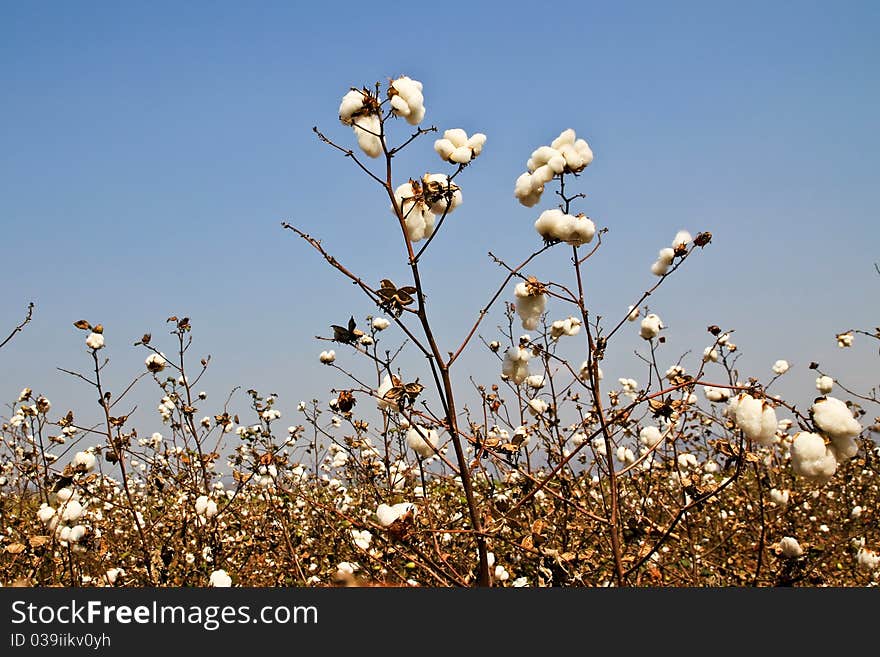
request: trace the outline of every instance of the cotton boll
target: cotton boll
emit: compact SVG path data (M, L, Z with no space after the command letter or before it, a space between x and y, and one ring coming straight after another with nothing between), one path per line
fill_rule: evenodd
M528 362L531 356L529 350L519 347L511 347L506 353L502 365L502 375L506 377L516 385L522 384L528 376Z
M209 579L209 583L211 587L232 587L232 580L225 570L221 569L211 572Z
M634 322L639 318L640 314L640 310L638 307L630 305L628 309L627 321Z
M802 476L808 480L819 483L826 483L836 471L837 461L833 453L825 444L824 440L820 435L809 432L798 432L794 437L792 444L790 448L792 468L795 473Z
M378 506L376 512L379 524L384 527L388 527L400 518L406 515L413 507L412 503L404 502L389 506L383 503Z
M663 324L659 316L654 313L649 313L642 321L640 325L640 337L647 340L653 339L658 336L660 331L663 327Z
M582 139L577 139L574 144L574 148L579 157L579 166L574 166L570 165L572 172L577 173L591 164L594 158L594 154L586 141Z
M148 356L145 360L145 364L148 371L153 373L157 373L163 370L167 363L166 359L159 354L153 353Z
M668 265L672 263L674 259L675 251L671 248L667 247L662 249L658 252L658 261Z
M558 150L565 145L574 145L576 138L576 132L570 128L565 130L555 139L551 143L551 148Z
M451 212L462 203L462 194L460 188L449 180L445 174L427 174L422 179L425 203L433 214L440 215Z
M68 487L63 487L56 492L56 498L61 502L65 502L69 500L73 497L73 490Z
M824 375L816 378L816 387L819 392L824 395L828 394L833 389L834 381L830 376Z
M539 167L532 173L531 182L533 189L537 186L542 186L551 181L556 174L554 172L552 168L548 165L544 165Z
M718 362L719 356L717 350L711 347L705 347L702 358L703 362Z
M554 148L547 146L541 146L532 153L530 158L527 163L527 167L529 171L534 172L543 166L548 164L551 159L560 155L560 153Z
M663 437L658 427L651 425L641 428L639 435L639 439L642 444L649 448L652 448L662 441Z
M466 146L462 146L455 149L448 158L451 162L459 164L466 164L470 162L473 156L472 150Z
M533 416L537 416L544 415L550 407L547 402L541 399L536 398L529 401L528 404L528 410Z
M37 512L37 516L39 520L45 524L47 524L55 517L56 513L55 509L43 503Z
M540 317L546 309L547 298L545 294L536 291L536 288L528 285L524 282L519 282L515 288L516 304L516 310L521 319L523 328L527 330L532 330L536 328Z
M425 113L423 92L423 84L406 76L402 76L392 82L389 88L389 95L394 115L404 117L410 125L417 125L423 120Z
M565 215L565 222L561 227L564 233L560 238L567 243L577 247L590 242L595 234L596 230L594 222L582 213L575 216L569 215Z
M682 248L692 241L692 236L688 231L684 230L679 230L676 234L673 240L672 245L672 249L677 249Z
M328 351L322 351L319 356L320 362L324 364L329 364L335 361L335 350L330 350Z
M787 490L781 490L774 488L772 488L769 495L772 502L778 506L783 508L787 507L789 502L790 496L790 492Z
M720 402L727 401L730 397L730 392L728 389L718 388L711 386L704 386L703 390L706 397L710 402Z
M76 525L71 527L70 531L66 540L71 543L77 543L85 537L86 533L86 528L82 525Z
M448 161L453 152L456 150L456 146L448 139L444 138L435 141L434 145L434 149L444 161Z
M482 133L476 133L469 138L466 145L472 149L474 158L480 155L488 137Z
M567 164L565 158L560 154L556 154L548 160L546 166L550 168L554 172L555 176L564 172Z
M81 451L75 454L72 462L73 466L86 472L90 472L95 468L97 460L93 453Z
M624 446L620 446L617 450L616 454L617 460L625 465L629 465L635 462L635 455L631 449Z
M542 212L535 224L535 228L539 235L546 240L559 240L560 226L566 216L559 208L553 209Z
M775 410L764 400L755 398L743 392L739 397L735 415L735 422L749 440L764 446L772 445L775 436L777 425Z
M434 455L439 439L436 429L429 429L426 427L417 425L409 428L406 435L406 440L407 444L416 454L422 458L427 458Z
M377 331L382 331L386 329L390 326L390 322L387 318L381 317L375 317L372 321L372 327Z
M449 129L444 132L443 137L445 139L452 143L455 148L466 146L468 141L468 136L465 130L458 128Z
M858 445L854 439L850 437L841 438L832 438L829 447L839 464L855 456L858 452Z
M339 117L341 122L346 125L350 125L352 121L352 117L363 109L364 105L364 93L360 91L352 89L343 96L339 109Z
M780 540L778 545L780 552L785 558L796 558L803 555L803 550L796 539L792 537L787 536Z
M516 180L514 194L518 201L525 207L532 207L538 203L544 190L543 185L539 183L536 185L530 173L526 172L519 176Z
M789 369L789 363L785 360L777 360L772 367L772 370L775 374L780 375L785 374Z
M394 387L393 382L390 376L386 373L381 383L376 392L377 400L377 408L380 410L397 412L399 409L398 404L394 401L389 399L385 399L385 395Z
M656 276L662 276L666 274L669 269L669 264L665 263L658 260L653 263L651 267L651 272Z
M826 435L834 441L854 438L861 433L862 427L854 418L851 412L844 402L832 397L827 397L814 403L811 408L811 413L816 426Z
M537 374L526 377L526 384L531 388L538 390L543 388L545 384L544 375L540 374Z
M104 347L105 341L103 334L93 332L89 334L86 340L86 345L90 348L96 351Z
M61 516L62 521L69 522L75 522L81 518L84 512L84 509L80 502L74 499L68 500L63 508Z
M360 148L370 157L375 158L382 154L382 142L379 136L381 129L380 119L375 113L354 118L352 122L352 126Z

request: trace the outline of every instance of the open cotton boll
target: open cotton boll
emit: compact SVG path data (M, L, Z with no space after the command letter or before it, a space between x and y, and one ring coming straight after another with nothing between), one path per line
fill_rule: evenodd
M423 175L422 182L424 200L430 211L438 215L451 212L462 203L462 194L460 189L456 184L451 182L445 174L436 173Z
M66 540L71 543L77 543L85 537L86 533L86 528L82 525L74 525L70 530L68 536Z
M561 228L560 239L565 242L573 246L580 246L590 242L595 234L596 230L594 222L582 213L575 216L569 215L565 215L564 223L559 227Z
M381 383L376 392L377 400L377 406L380 410L397 412L400 409L395 401L383 398L394 387L390 375L386 374L385 375Z
M833 397L827 397L814 403L811 408L811 412L814 422L821 432L833 440L843 440L855 438L861 433L862 427L854 418L850 410L843 401Z
M536 398L528 401L528 410L533 416L537 416L542 415L548 410L549 406L547 402L541 399Z
M443 135L443 138L450 141L455 148L467 145L468 137L466 131L460 128L455 128L446 130Z
M794 472L810 481L818 483L826 483L835 473L837 466L837 461L833 453L826 445L822 436L809 432L798 432L794 437L790 448L792 468Z
M39 520L45 524L47 524L54 518L56 513L55 509L49 506L44 503L42 504L37 512L37 516Z
M703 390L706 397L710 402L718 402L727 401L730 397L730 391L727 389L710 386L704 386Z
M476 157L480 155L488 137L483 133L476 133L467 140L466 145L472 149L474 157Z
M407 444L416 454L422 458L427 458L434 455L439 439L436 429L429 429L420 425L416 425L409 428L406 434L406 440Z
M819 392L824 395L828 394L833 389L834 381L832 377L825 375L816 378L816 387Z
M544 375L540 374L534 374L536 375L531 375L526 378L526 384L531 388L538 390L543 388L545 384Z
M642 444L649 448L652 448L662 441L663 437L658 427L651 425L641 428L639 435L639 439Z
M667 264L671 264L674 259L675 253L673 249L668 247L665 247L658 252L658 261Z
M647 340L653 339L658 336L660 331L663 327L663 324L659 316L654 313L650 313L641 321L640 328L640 337Z
M534 172L539 168L549 163L551 159L560 155L559 151L548 146L541 146L532 153L530 158L527 163L527 169L532 172Z
M775 374L780 375L784 374L790 369L789 363L785 360L776 360L772 367L772 370Z
M75 454L72 463L74 467L89 472L95 468L97 461L95 455L90 452L80 451Z
M560 135L551 142L551 148L558 150L565 145L574 145L576 138L576 133L573 129L569 128L560 133Z
M860 547L856 555L856 563L858 567L867 570L877 570L880 566L880 556L872 550Z
M339 109L339 116L340 120L343 124L350 125L352 121L352 116L364 109L364 93L358 90L352 89L343 96Z
M536 185L530 173L526 172L519 176L516 180L514 194L518 201L525 207L532 207L538 203L544 190L543 185L539 183Z
M662 276L667 273L669 268L669 264L662 262L658 260L653 263L651 267L651 273L657 276Z
M559 208L543 211L535 223L535 228L539 235L546 240L559 240L560 226L566 216Z
M388 505L383 503L378 506L376 512L379 524L384 527L388 527L400 518L406 515L413 507L413 503L404 502L392 505Z
M520 347L511 347L505 354L502 366L502 375L506 377L516 385L523 383L529 375L528 370L528 364L531 354L527 349Z
M743 392L739 397L735 413L735 422L749 440L764 446L772 445L777 427L777 420L774 408L765 399L757 399Z
M473 152L468 146L462 146L455 149L448 159L452 162L459 164L466 164L470 162L473 156Z
M435 140L434 145L434 149L444 161L448 161L453 152L456 150L456 146L448 139L443 138Z
M849 437L843 438L831 438L831 443L829 447L839 464L855 456L858 452L858 444L853 438Z
M672 242L672 249L678 249L684 247L692 241L692 236L688 231L684 230L679 230L676 234Z
M515 288L516 304L516 310L521 319L523 328L527 330L532 330L536 328L539 318L546 308L547 298L545 294L541 293L536 293L534 288L529 286L524 282L519 282Z
M787 558L796 558L803 555L803 550L796 539L789 536L787 536L779 541L778 547L782 555Z
M545 164L537 168L532 174L531 181L533 188L537 186L542 186L551 181L556 174L550 166Z
M84 509L80 502L74 499L68 500L63 508L61 516L62 521L69 522L75 522L81 518L84 512Z
M784 508L788 506L790 496L790 492L787 490L782 490L774 488L770 490L770 498L773 503L780 507Z
M381 129L380 119L377 115L369 114L353 119L352 124L359 146L368 157L377 158L382 152L382 142L379 136Z
M211 587L223 588L232 586L232 580L225 570L219 569L211 573L209 579L209 583Z
M391 100L392 110L395 115L404 117L410 125L417 125L424 119L425 113L423 90L423 86L421 82L410 78L405 75L391 82L388 93Z

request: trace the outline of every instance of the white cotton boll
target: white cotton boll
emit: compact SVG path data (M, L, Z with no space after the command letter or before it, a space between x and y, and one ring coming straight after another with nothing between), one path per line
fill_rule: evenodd
M532 174L531 179L532 188L534 189L539 186L542 186L551 181L555 175L553 169L548 165L539 166Z
M405 118L410 125L417 125L423 120L425 113L423 92L423 84L406 76L402 76L391 83L389 93L394 114Z
M658 261L667 265L671 264L673 262L675 253L672 248L667 247L662 249L658 252Z
M576 133L573 129L569 128L560 133L560 135L551 142L551 148L558 150L565 145L574 145L576 138Z
M90 348L94 350L98 350L104 347L105 342L103 334L93 332L89 334L86 340L86 345Z
M718 362L719 356L717 350L711 347L705 347L702 358L703 362Z
M422 179L426 202L431 212L438 215L451 212L461 204L463 198L460 188L455 184L450 182L449 178L444 174L426 174Z
M530 376L526 378L526 384L530 387L534 389L538 390L544 387L545 383L544 379L544 375L540 374L536 374Z
M376 512L379 524L384 527L388 527L400 518L406 515L413 507L412 503L404 502L389 506L383 503L378 506Z
M556 154L548 160L546 166L550 168L556 175L563 173L567 164L565 158L560 154Z
M576 173L591 164L594 158L594 154L585 139L579 139L574 142L574 147L580 159L580 166L576 168L572 166L572 171Z
M378 331L382 331L386 329L390 326L390 322L387 318L381 317L375 317L372 321L372 327Z
M757 399L743 392L739 397L735 415L735 422L749 440L764 446L772 445L777 427L777 421L775 410L764 399Z
M502 375L506 377L517 385L521 384L528 376L528 364L531 354L527 349L520 347L511 347L505 354L502 366Z
M787 536L780 540L778 546L780 551L783 556L787 558L796 558L803 555L803 550L796 539L789 536Z
M521 319L523 328L527 330L534 330L537 326L540 317L546 309L547 298L545 294L541 293L535 294L529 286L524 282L520 282L515 286L516 306L517 312Z
M467 146L456 147L450 155L448 159L453 163L462 164L466 164L470 162L473 156L473 151Z
M456 146L448 139L444 138L435 141L434 145L434 149L444 161L448 161L453 152L456 150Z
M669 264L658 260L653 263L651 267L651 272L656 276L663 276L668 272L669 268Z
M339 116L340 120L343 124L350 125L354 114L362 110L364 105L364 94L360 91L352 89L343 96L339 109Z
M790 497L790 492L787 490L782 490L774 488L770 490L770 498L773 503L780 507L784 508L788 506Z
M832 391L834 383L834 381L832 377L825 375L816 378L816 388L821 394L825 395Z
M730 392L728 389L718 388L710 386L705 386L703 389L706 399L712 402L720 402L727 401L730 397Z
M677 249L685 246L692 241L692 236L687 230L681 230L676 233L672 243L672 248Z
M372 539L372 534L367 530L360 530L352 529L351 531L352 539L356 546L363 550L368 550Z
M360 147L369 157L376 158L382 153L382 142L379 136L381 129L380 119L377 115L371 114L370 115L360 116L353 120L352 125Z
M443 135L443 138L449 141L453 146L455 148L466 146L468 142L468 136L465 130L458 128L446 130Z
M521 204L526 207L532 207L538 203L544 190L543 185L539 183L535 184L530 173L526 172L519 176L516 181L515 186L514 195Z
M335 361L335 350L330 350L328 351L322 351L319 356L320 362L324 364L329 364Z
M468 140L466 145L472 149L475 157L480 155L488 137L482 133L474 133Z
M628 309L627 321L633 322L637 320L640 315L640 311L639 307L630 305Z
M697 459L693 454L689 453L680 453L677 458L677 463L680 469L695 469L699 466Z
M861 506L857 505L852 508L850 515L851 519L856 519L860 518L863 512L863 508Z
M856 555L856 562L859 567L866 570L877 570L880 566L880 556L872 550L864 548L860 548Z
M616 455L618 461L626 465L629 465L635 462L635 455L631 449L624 446L620 446L617 450Z
M434 455L439 439L436 429L429 429L423 426L417 425L408 429L406 436L407 445L422 458L427 458Z
M572 316L566 319L564 327L565 335L571 337L577 335L580 331L582 324L580 319Z
M772 370L775 374L780 375L784 374L788 371L790 367L789 363L785 360L776 360L772 367Z
M83 506L75 498L67 501L63 509L61 517L62 521L69 522L75 522L81 518L84 512Z
M551 159L561 154L555 149L548 146L542 146L532 152L530 159L527 161L527 167L529 171L534 172L539 168L549 163Z
M651 425L641 428L639 435L639 439L642 444L649 448L652 448L662 441L663 437L658 427Z
M219 569L211 573L209 579L209 583L211 587L232 587L232 580L225 570Z
M663 327L663 324L659 316L654 313L650 313L641 321L640 328L640 337L647 340L653 339L658 336L660 331Z
M72 462L74 467L82 468L84 471L89 472L95 468L97 461L95 455L90 452L79 451L75 454Z
M798 432L794 437L790 448L792 468L795 473L802 476L810 481L821 483L827 482L836 471L837 461L833 453L826 445L823 438L817 434L809 432Z
M529 401L528 404L528 409L532 416L539 416L545 414L549 408L549 406L547 402L541 399L536 398Z
M862 427L855 419L850 410L843 401L833 397L827 397L812 404L811 411L814 422L823 433L833 440L843 440L855 438L861 433Z
M535 230L545 239L550 239L555 240L559 239L560 227L566 215L558 208L543 211L535 223Z
M852 437L837 437L831 439L831 443L829 447L838 463L840 463L853 457L858 453L858 445Z
M61 502L65 502L69 500L73 497L73 490L68 487L63 487L56 492L56 498Z
M145 365L148 371L155 373L163 371L167 363L166 359L159 354L153 353L148 356L145 360Z
M86 528L82 525L76 525L71 527L70 531L66 540L71 543L78 543L81 539L85 537L86 532Z
M120 576L125 576L126 572L124 569L116 567L117 568L111 568L107 570L105 576L110 585L114 585Z
M39 520L45 524L47 524L54 518L56 513L55 509L43 503L37 512L37 516Z
M581 213L576 216L568 215L564 215L564 223L559 227L561 228L560 239L565 242L574 246L579 246L589 243L595 234L596 228L593 221Z

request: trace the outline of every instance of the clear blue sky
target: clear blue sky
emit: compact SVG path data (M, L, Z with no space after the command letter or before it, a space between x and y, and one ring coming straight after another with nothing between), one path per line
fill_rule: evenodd
M342 381L316 362L328 324L374 311L303 243L279 227L285 218L324 240L337 257L370 280L403 277L404 257L384 197L348 162L317 142L310 128L316 124L341 141L352 137L335 115L345 90L405 73L424 82L428 124L487 133L485 152L461 178L465 200L433 246L424 271L444 349L453 347L500 278L487 250L516 261L539 244L532 225L540 208L520 207L511 193L531 151L570 126L590 142L597 158L578 184L590 197L579 208L611 231L588 273L588 292L598 314L617 317L653 280L648 267L679 228L712 231L715 241L650 300L670 328L663 365L692 347L691 364L707 342L707 324L736 328L744 375L767 376L776 357L794 362L789 388L802 404L812 399L814 374L805 369L812 359L857 385L876 383L877 354L862 341L846 353L836 348L834 332L878 325L880 234L877 209L880 96L880 4L873 2L656 2L440 3L428 12L411 3L1 3L0 12L0 220L3 238L1 330L16 324L29 301L37 303L34 323L0 354L0 397L5 405L26 384L46 394L60 407L93 408L93 395L54 367L86 368L84 335L71 326L80 317L105 324L112 383L119 385L142 368L144 353L131 345L147 330L162 344L168 314L189 315L195 324L194 356L211 354L214 362L204 385L216 403L235 385L279 393L288 419L299 398L329 398L328 387ZM418 143L400 162L399 180L442 169L430 139ZM607 374L645 379L630 353L640 344L629 335L603 365ZM530 273L545 279L565 276L565 248L540 258ZM478 344L458 374L463 378L497 366ZM150 400L136 424L148 431L158 422ZM481 332L490 340L497 313Z

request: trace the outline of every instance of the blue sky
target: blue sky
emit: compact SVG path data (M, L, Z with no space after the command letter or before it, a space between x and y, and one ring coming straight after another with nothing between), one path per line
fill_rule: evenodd
M35 320L0 356L0 399L11 402L24 384L45 393L61 407L92 407L92 393L54 368L87 368L83 336L71 326L80 317L105 324L112 384L122 385L141 368L145 354L131 345L146 330L164 347L167 315L190 315L195 328L194 356L213 355L204 386L216 404L235 385L281 394L281 408L291 412L298 399L329 398L328 388L343 381L316 361L329 325L374 310L279 223L286 219L323 240L337 257L370 280L403 280L405 260L382 192L346 161L314 139L312 125L344 143L352 134L335 116L346 89L405 74L424 82L428 125L487 133L485 152L460 178L465 203L448 221L425 262L426 284L443 349L453 349L500 279L487 251L517 262L540 243L531 225L550 199L526 209L513 199L513 185L531 151L570 126L589 141L597 157L577 184L589 196L579 208L610 232L587 274L588 296L600 316L617 317L653 280L648 267L679 228L712 231L715 241L649 300L669 327L664 365L691 349L691 364L708 343L707 324L736 329L742 374L766 377L775 358L788 358L794 365L784 389L804 405L814 393L810 359L862 389L876 382L876 352L861 339L851 351L836 348L835 332L876 326L880 224L877 220L880 5L872 2L610 3L443 3L430 12L408 4L272 3L2 3L0 7L0 217L4 241L1 329L14 327L30 300L36 303ZM631 350L641 347L632 328L603 364L606 374L644 379ZM425 138L398 161L398 180L444 169ZM487 381L498 365L476 343L457 374ZM567 250L544 255L528 273L565 281ZM501 315L495 314L480 333L492 340ZM150 404L137 423L146 428L157 420ZM396 135L407 136L410 127L400 121Z

